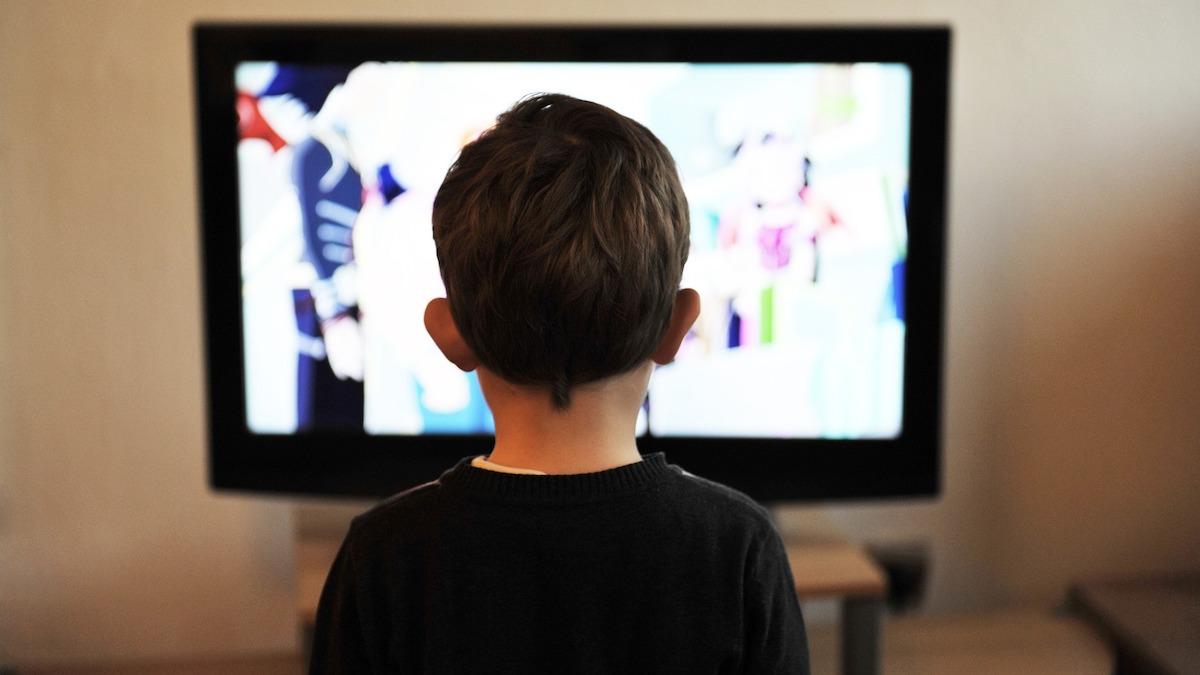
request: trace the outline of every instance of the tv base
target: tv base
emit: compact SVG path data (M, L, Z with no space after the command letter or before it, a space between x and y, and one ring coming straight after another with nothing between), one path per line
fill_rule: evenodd
M843 675L875 675L880 672L880 648L887 583L886 575L863 548L840 537L823 532L785 537L785 546L800 600L837 599L841 602L840 630L841 634L840 671ZM295 553L297 593L297 617L302 643L302 654L307 661L317 608L323 584L341 543L340 539L327 536L297 537Z

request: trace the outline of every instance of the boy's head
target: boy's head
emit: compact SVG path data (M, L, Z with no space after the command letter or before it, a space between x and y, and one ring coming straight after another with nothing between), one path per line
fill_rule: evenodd
M484 367L515 384L547 387L559 408L568 406L572 387L629 371L651 358L667 330L689 247L689 220L686 200L670 153L647 128L601 105L561 95L540 95L523 99L498 118L496 125L464 148L439 189L433 208L433 233L451 315L465 343Z

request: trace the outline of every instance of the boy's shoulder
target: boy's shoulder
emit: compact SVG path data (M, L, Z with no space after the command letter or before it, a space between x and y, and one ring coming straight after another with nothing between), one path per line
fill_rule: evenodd
M429 522L429 515L443 508L441 504L444 498L444 491L440 478L407 489L386 498L355 517L351 522L351 529L360 531L375 528L385 524L396 525L408 523L415 525Z
M681 476L682 493L687 495L687 499L694 500L698 506L712 513L723 520L732 520L740 522L742 526L754 526L770 531L775 529L774 520L767 507L741 491L721 483L692 474L676 466Z
M446 522L467 520L500 510L517 510L524 521L534 512L544 512L548 518L569 517L580 508L594 513L609 510L628 517L630 507L663 516L672 513L691 523L761 535L774 530L774 522L767 508L739 490L691 473L676 465L667 463L662 454L647 455L642 463L600 473L569 476L521 476L502 474L471 466L469 457L435 480L401 492L387 499L355 518L353 526L362 536L373 530L383 536L394 536L399 530L421 538Z

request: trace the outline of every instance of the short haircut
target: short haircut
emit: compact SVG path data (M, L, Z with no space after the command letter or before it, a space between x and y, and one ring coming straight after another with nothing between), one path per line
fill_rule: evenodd
M433 233L452 318L481 364L513 384L547 386L557 408L568 408L572 387L627 372L650 358L666 332L688 253L690 225L687 202L672 157L664 145L644 126L599 104L556 94L525 97L497 118L497 123L462 150L440 187L433 206Z

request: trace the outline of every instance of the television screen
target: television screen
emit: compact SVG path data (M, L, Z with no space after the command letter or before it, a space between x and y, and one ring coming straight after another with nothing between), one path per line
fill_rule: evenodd
M693 232L683 284L700 292L703 310L674 363L656 369L639 421L642 451L667 450L670 459L767 500L931 494L937 484L947 31L940 29L483 28L199 26L196 35L210 393L210 461L215 486L254 490L380 496L431 478L461 455L487 452L493 423L476 381L444 360L423 329L425 303L443 293L431 235L432 199L460 148L494 123L496 115L529 93L556 92L600 102L648 126L672 152L688 197Z

